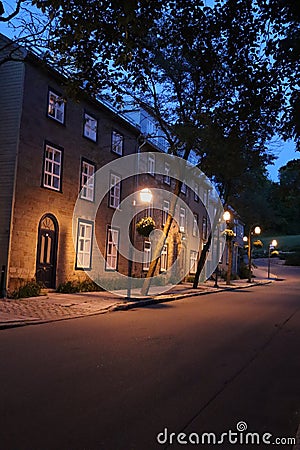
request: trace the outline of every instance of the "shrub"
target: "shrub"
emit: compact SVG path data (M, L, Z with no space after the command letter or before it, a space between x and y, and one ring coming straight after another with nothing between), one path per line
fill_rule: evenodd
M32 280L19 287L18 289L14 290L10 296L11 298L16 299L24 298L35 297L39 296L41 292L42 286L41 284L36 282L37 281Z
M296 252L294 253L290 253L286 255L285 265L298 266L300 266L300 252Z
M79 292L79 283L77 282L72 281L69 281L62 283L57 287L56 292L61 293L74 293Z

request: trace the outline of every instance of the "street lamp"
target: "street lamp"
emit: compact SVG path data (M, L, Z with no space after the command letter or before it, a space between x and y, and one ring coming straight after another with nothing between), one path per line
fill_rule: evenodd
M131 299L132 278L133 260L132 262L133 257L133 253L134 237L135 222L134 217L135 217L134 210L133 211L133 218L129 225L129 233L130 241L129 245L128 264L128 274L127 295L127 299ZM151 190L147 188L145 188L139 191L139 195L141 202L150 205L153 196ZM134 200L132 204L132 208L136 205L136 201Z
M226 284L230 284L231 271L232 263L232 239L228 239L226 235L226 237L228 248L228 263L227 282L228 280L228 274L230 274L229 277L229 283ZM219 248L217 249L218 253L218 263L215 272L215 280L214 287L217 288L219 287L218 284L219 261ZM227 226L230 226L231 214L230 212L226 210L223 214L223 220L226 221ZM219 242L217 244L219 247ZM218 235L219 237L219 232Z
M243 240L244 242L248 242L248 282L251 282L252 274L252 242L251 238L254 234L259 235L261 232L261 228L258 226L252 227L254 226L250 226L249 231L248 237L244 236Z
M268 256L268 280L270 277L270 264L271 250L272 250L278 245L277 240L274 239L269 245Z

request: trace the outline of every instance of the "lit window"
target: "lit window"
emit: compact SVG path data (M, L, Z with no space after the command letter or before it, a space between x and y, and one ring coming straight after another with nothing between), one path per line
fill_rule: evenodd
M117 131L113 131L112 134L112 152L113 152L119 155L123 155L124 138L122 134L118 133Z
M167 267L168 253L168 248L167 244L165 244L161 252L160 263L160 270L163 271L167 271Z
M192 250L190 253L190 272L191 274L195 274L196 272L198 256L198 252Z
M78 225L77 240L76 264L76 269L91 269L92 246L93 228L93 223L85 221L79 219Z
M94 199L94 181L95 165L84 160L82 160L81 169L81 189L80 196L81 198L86 200L93 201Z
M194 213L193 224L193 228L192 233L194 237L197 237L198 235L198 214Z
M143 266L143 270L149 270L151 259L151 242L149 241L145 241L144 244L144 251Z
M119 230L111 228L108 228L107 232L106 247L106 270L117 270L118 255L118 251L117 251L119 235Z
M49 117L61 123L64 123L65 107L65 103L63 98L59 95L50 90L49 89L48 96L48 110L47 112Z
M114 208L118 208L120 204L121 186L121 178L115 174L111 173L110 178L110 187L109 202L109 206Z
M179 225L180 232L184 232L185 231L186 219L186 212L185 208L180 208Z
M86 113L84 113L84 129L83 133L86 138L90 139L95 142L97 141L97 119Z
M152 154L151 153L148 157L148 173L152 175L153 177L155 174L155 156Z
M170 206L170 202L166 200L164 200L163 204L163 208L162 225L164 226L167 220L169 214Z
M57 191L61 191L61 179L62 157L62 150L46 144L44 155L43 181L42 183L43 187L46 187Z
M165 171L164 178L164 183L170 185L170 167L169 163L165 163L165 169L164 173Z

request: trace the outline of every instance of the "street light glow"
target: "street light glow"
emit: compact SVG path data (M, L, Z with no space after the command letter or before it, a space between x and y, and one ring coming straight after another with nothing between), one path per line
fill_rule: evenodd
M152 199L152 193L150 189L146 188L145 188L140 191L140 198L143 203L150 203Z
M255 235L256 234L260 234L261 232L261 228L258 226L256 226L254 230Z
M244 236L243 239L244 242L248 242L248 237L246 236Z
M274 239L274 241L273 239L271 245L274 247L276 247L278 244L277 240Z
M226 221L229 221L231 219L231 215L229 211L225 211L223 215L223 219Z

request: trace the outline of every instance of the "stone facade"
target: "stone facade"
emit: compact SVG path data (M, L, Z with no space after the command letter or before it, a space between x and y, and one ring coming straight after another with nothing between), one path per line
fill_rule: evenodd
M83 95L79 102L66 97L61 76L41 63L38 58L30 54L25 57L23 62L4 63L0 68L0 78L2 89L5 95L1 96L0 121L0 198L1 202L0 235L1 254L0 265L5 268L5 289L10 292L29 280L43 281L48 288L54 288L65 281L85 279L87 275L80 265L87 266L88 262L78 264L79 237L74 247L72 227L73 210L82 186L83 170L96 170L119 158L118 151L112 151L114 137L123 139L122 156L134 154L139 150L138 143L140 128L102 103ZM190 263L190 251L200 251L208 233L203 228L207 211L201 201L195 201L193 192L188 189L181 196L191 210L197 214L201 245L194 249L193 234L180 230L180 218L176 216L168 238L167 267L181 254L183 268ZM108 193L99 208L94 226L94 237L103 255L107 255L108 229L115 209L110 206ZM122 183L121 197L125 198L128 194L145 186L152 188L159 187L171 192L174 187L172 180L170 186L165 186L162 175L150 175L143 167L138 182L132 177ZM128 262L125 256L118 255L116 271L127 275ZM158 228L162 229L163 207L152 212ZM81 225L86 237L82 239L83 246L87 244L86 236L89 231L90 218L87 214ZM142 263L134 263L133 274L136 278L145 276ZM136 245L142 252L146 240L135 234ZM143 146L143 151L159 152L149 141ZM90 137L84 136L84 127L91 118L91 122ZM107 271L103 266L100 276L113 277L113 271ZM96 138L92 129L97 124Z

